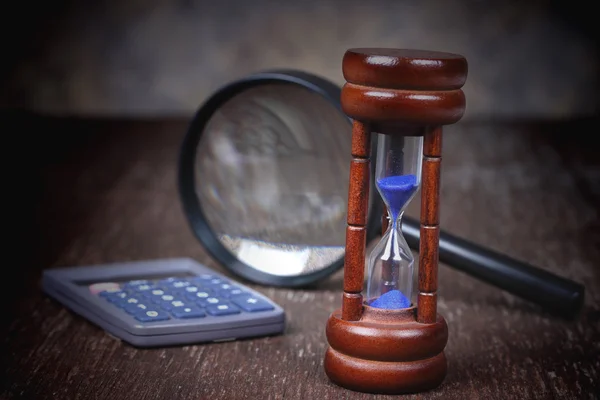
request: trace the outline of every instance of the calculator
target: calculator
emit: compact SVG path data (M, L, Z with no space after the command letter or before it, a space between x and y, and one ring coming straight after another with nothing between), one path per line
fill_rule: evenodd
M243 338L281 334L285 328L285 315L283 309L264 295L220 274L190 258L178 258L113 264L49 269L43 272L42 286L45 293L114 336L136 347L152 347L210 342L228 341Z

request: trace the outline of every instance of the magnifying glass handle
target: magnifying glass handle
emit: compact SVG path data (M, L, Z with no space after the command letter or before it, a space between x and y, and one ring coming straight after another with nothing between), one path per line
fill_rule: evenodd
M506 255L485 248L440 230L439 247L439 261L481 280L539 305L550 312L566 317L574 317L582 307L584 296L584 286L576 282L563 278L541 269L514 259ZM402 223L402 230L409 246L418 251L419 247L420 226L417 220L404 216Z

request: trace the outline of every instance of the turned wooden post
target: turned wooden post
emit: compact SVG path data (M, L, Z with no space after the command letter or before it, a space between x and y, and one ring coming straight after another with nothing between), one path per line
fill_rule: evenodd
M364 279L364 265L366 246L366 227L368 211L370 172L370 163L371 141L369 127L360 122L354 120L352 135L352 157L350 172L347 221L344 274L344 290L342 302L342 319L350 321L355 321L361 318L363 306L363 299L362 294Z
M420 228L419 262L418 277L418 298L417 321L421 323L432 323L436 321L437 307L438 272L439 248L439 202L441 163L442 127L436 127L425 132L424 139L422 169Z

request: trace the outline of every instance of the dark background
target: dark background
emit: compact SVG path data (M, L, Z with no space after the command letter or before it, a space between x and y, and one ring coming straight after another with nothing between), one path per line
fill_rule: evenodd
M464 89L469 101L465 119L500 118L563 118L593 114L598 109L598 83L597 25L590 8L584 1L415 1L392 0L358 1L274 1L264 0L182 1L107 1L81 2L60 0L52 2L15 2L2 13L3 87L0 104L59 114L134 115L189 115L207 95L228 81L265 68L292 67L323 75L339 84L343 83L340 64L344 51L350 47L408 47L454 52L464 55L469 60L470 74Z
M427 396L457 399L477 398L566 399L597 398L600 354L600 156L592 141L598 132L598 27L592 7L581 1L297 1L132 1L15 2L1 6L0 127L4 141L5 252L6 289L2 293L2 398L128 398L131 392L153 398L364 398L331 385L323 374L321 362L326 343L322 330L329 313L340 305L341 272L314 288L293 291L256 286L286 309L290 327L283 337L153 351L139 351L114 340L41 294L38 286L42 268L189 255L223 272L223 268L210 259L191 233L179 205L175 184L177 151L193 112L218 87L249 73L273 67L292 67L321 75L341 85L341 59L347 47L404 47L456 52L468 58L467 111L461 122L446 129L442 172L441 225L447 231L586 285L584 310L571 321L559 319L522 300L461 274L445 265L440 266L440 311L450 323L449 374L443 386ZM414 203L407 213L418 217Z

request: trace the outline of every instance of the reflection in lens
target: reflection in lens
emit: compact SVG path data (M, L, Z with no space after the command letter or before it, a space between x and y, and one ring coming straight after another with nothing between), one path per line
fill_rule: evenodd
M199 144L196 159L196 188L198 199L209 224L226 248L240 260L254 268L277 276L293 276L312 272L326 267L344 256L351 131L350 121L325 98L300 86L287 83L274 83L250 88L233 97L215 112L206 126Z

